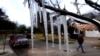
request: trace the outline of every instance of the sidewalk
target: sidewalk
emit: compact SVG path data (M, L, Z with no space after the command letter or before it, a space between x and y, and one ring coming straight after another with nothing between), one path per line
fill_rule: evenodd
M3 47L4 47L1 41L0 44L0 56L15 56L14 52L12 50L8 44L8 41L5 46L5 51L3 51Z

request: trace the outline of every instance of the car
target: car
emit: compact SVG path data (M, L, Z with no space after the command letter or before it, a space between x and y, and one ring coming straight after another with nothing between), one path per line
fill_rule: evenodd
M25 37L27 36L20 34L16 34L18 35L14 35L10 36L9 43L9 45L13 47L22 46L29 46L29 42L28 38Z

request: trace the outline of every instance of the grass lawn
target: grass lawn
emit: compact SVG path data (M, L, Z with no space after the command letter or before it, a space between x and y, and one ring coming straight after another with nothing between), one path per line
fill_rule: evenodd
M35 37L33 38L43 41L45 41L43 34L35 34ZM54 35L54 43L58 44L59 42L58 43L59 40L57 35ZM52 38L51 34L48 34L48 42L52 43L50 42L52 42ZM70 39L69 40L69 44L73 44L75 41L76 40ZM64 36L61 37L61 42L64 43Z

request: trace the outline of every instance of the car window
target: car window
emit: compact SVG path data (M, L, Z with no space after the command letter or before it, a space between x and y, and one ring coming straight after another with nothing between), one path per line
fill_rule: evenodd
M13 37L17 39L26 38L24 35L17 35Z

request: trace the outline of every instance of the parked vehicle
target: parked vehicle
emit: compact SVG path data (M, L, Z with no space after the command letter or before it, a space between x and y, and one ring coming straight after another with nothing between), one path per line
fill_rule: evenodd
M9 43L12 47L21 46L29 46L29 42L28 38L25 37L25 36L21 34L16 34L18 35L14 35L10 36Z

